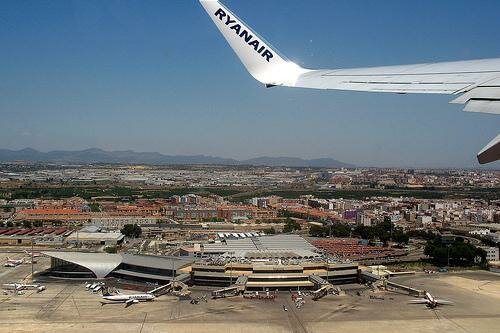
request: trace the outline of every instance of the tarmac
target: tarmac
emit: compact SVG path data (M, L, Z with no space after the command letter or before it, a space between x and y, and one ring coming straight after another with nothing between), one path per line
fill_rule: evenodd
M411 305L407 302L413 298L402 293L385 291L375 292L363 285L347 285L342 287L346 292L345 296L327 296L317 301L307 298L304 306L297 310L289 292L282 292L276 300L250 300L240 297L203 301L198 304L190 304L189 300L181 300L173 296L162 296L151 302L139 303L125 308L124 304L110 304L102 306L100 294L85 290L84 282L67 282L59 279L43 282L47 289L40 293L29 290L23 296L12 293L0 294L0 332L108 332L113 331L121 333L172 332L180 333L189 332L221 333L249 332L253 333L282 332L376 332L427 332L496 332L500 326L500 274L483 271L471 271L458 273L418 274L393 278L394 281L431 292L436 297L452 301L453 305L440 307L434 310L429 309L423 305ZM31 265L23 265L13 268L2 267L6 256L0 252L0 284L18 282L25 278L30 281ZM38 258L36 270L42 270L49 266L48 258ZM210 290L194 287L193 296L210 295ZM23 257L19 254L10 257Z

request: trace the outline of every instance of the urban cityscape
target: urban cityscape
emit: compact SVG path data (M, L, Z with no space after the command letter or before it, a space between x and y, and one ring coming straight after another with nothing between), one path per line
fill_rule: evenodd
M83 0L1 1L0 20L0 333L103 333L401 333L500 333L500 115L499 0L449 0L435 1L297 0L277 1L209 0L177 1Z
M323 330L326 321L314 324L317 313L337 313L336 302L344 309L373 308L379 303L392 308L434 292L443 293L453 302L464 302L472 291L480 303L485 295L495 308L499 290L500 199L498 195L500 179L497 171L461 170L421 170L361 168L347 169L204 165L163 166L143 165L38 163L14 161L0 164L0 250L5 258L1 273L4 291L4 304L13 310L19 320L44 320L72 322L71 314L58 309L92 310L91 318L108 318L112 313L95 313L103 304L122 303L161 321L157 311L174 306L170 319L174 328L197 327L197 307L208 313L220 310L217 321L245 331L233 321L241 317L244 323L262 318L261 306L278 319L277 309L294 316L267 325L268 329L301 332ZM83 328L96 330L103 326L97 321ZM239 312L234 318L224 318L226 311ZM132 304L153 300L156 305ZM184 318L193 324L184 327ZM493 328L485 323L484 332ZM39 311L33 319L30 311ZM357 330L367 327L358 323Z

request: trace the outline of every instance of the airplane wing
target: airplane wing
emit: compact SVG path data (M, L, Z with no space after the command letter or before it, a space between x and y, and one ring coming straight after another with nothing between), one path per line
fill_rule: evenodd
M423 298L422 299L410 300L407 302L410 304L427 304L428 302L428 300Z
M200 0L200 2L222 34L251 75L267 87L280 86L320 89L331 89L376 92L440 94L450 94L455 96L451 103L465 104L464 111L500 114L500 58L479 60L378 67L347 69L323 69L315 70L303 68L292 62L282 55L239 18L217 0ZM478 155L478 159L481 164L488 163L500 159L500 134L488 144Z
M135 304L139 302L138 300L134 299L130 299L126 301L125 300L125 305L126 303L125 308L126 308L132 305L133 304Z

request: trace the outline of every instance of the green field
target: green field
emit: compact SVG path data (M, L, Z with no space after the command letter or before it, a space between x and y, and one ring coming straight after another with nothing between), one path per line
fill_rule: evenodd
M468 198L491 200L498 199L499 188L483 189L426 189L422 190L394 189L332 190L325 190L265 189L220 187L216 188L167 188L161 189L155 188L151 189L138 187L110 186L66 186L56 187L34 187L6 188L0 189L0 198L11 199L56 198L66 198L76 196L86 199L102 196L111 196L119 198L128 197L165 198L175 195L183 195L192 193L204 196L212 194L223 196L234 202L242 202L253 197L275 195L287 198L298 198L303 195L312 195L318 198L330 199L334 198L355 199L361 199L374 196L403 197L412 197L425 199Z

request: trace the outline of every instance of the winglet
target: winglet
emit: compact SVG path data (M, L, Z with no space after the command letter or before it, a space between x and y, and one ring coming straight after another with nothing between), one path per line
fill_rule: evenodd
M500 134L499 134L492 140L478 153L477 157L480 164L484 164L492 162L500 159Z
M274 86L294 86L299 76L308 71L287 59L278 53L274 48L227 8L217 0L200 0L201 4L250 74L257 80L269 87Z

